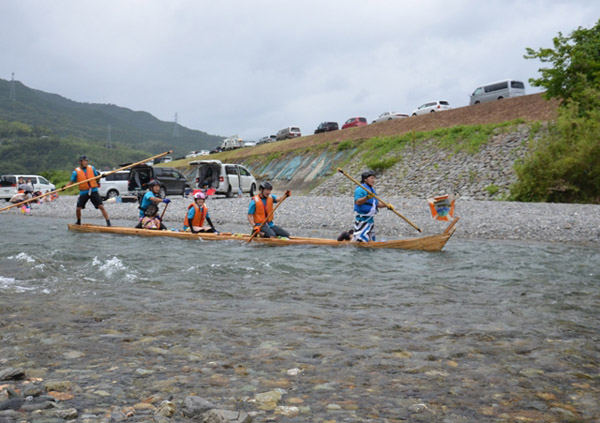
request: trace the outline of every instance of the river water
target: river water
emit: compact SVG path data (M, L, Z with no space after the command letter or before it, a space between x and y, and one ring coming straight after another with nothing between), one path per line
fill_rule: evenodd
M591 247L561 244L450 240L442 253L303 246L273 247L226 241L212 242L71 233L62 219L2 216L0 267L0 367L24 367L29 376L70 381L79 387L71 404L83 413L99 415L112 406L129 406L150 396L178 401L193 393L224 407L255 413L255 421L417 421L469 422L494 421L598 421L600 417L600 321L600 250ZM275 390L283 395L275 404L258 402L255 395Z

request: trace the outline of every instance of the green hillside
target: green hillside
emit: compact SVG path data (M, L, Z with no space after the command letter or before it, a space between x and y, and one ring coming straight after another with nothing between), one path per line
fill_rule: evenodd
M60 138L72 137L97 143L102 145L106 144L109 124L111 128L111 142L150 153L159 153L172 149L175 156L181 156L192 150L211 149L220 144L223 138L200 131L178 126L178 136L174 138L174 123L161 121L146 112L138 112L111 104L99 104L75 102L56 94L52 94L30 88L15 80L15 101L10 98L10 81L0 79L0 120L11 122L20 122Z

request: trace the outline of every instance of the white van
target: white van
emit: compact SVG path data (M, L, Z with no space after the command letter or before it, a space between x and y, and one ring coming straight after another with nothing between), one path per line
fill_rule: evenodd
M486 84L477 88L470 96L470 105L471 105L514 97L525 95L525 86L523 82L514 80L504 80Z
M37 175L2 175L0 178L0 199L4 199L8 201L17 193L19 182L22 179L26 184L29 179L35 192L40 192L43 194L52 191L56 189L55 185L51 183L44 177Z
M295 127L291 126L293 127L287 127L282 129L278 131L276 136L276 140L283 140L298 137L302 136L301 135L301 131L299 127Z
M98 189L99 194L103 200L117 197L127 195L128 191L128 182L130 170L126 170L124 171L120 171L110 174L105 177L99 179L100 186Z
M188 165L197 167L195 180L197 188L204 189L214 188L217 194L223 194L228 197L232 197L240 192L247 193L251 196L254 196L257 186L256 181L248 169L241 165L230 163L223 163L218 160L201 160L199 161L191 161Z

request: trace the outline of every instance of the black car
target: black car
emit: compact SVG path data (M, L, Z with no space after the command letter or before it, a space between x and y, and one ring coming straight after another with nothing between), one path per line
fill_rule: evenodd
M148 181L155 180L160 183L160 190L159 194L160 198L164 198L168 195L184 195L187 189L191 187L187 179L176 169L168 167L154 167L146 164L136 166L131 169L128 181L128 189L130 193L139 196L144 194L148 187Z
M336 122L322 122L317 128L314 132L316 134L325 132L334 131L339 129L338 123Z

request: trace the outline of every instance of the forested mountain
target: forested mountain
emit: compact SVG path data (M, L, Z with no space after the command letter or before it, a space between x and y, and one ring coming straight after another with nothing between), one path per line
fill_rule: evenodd
M160 121L149 113L136 111L110 104L99 104L75 102L56 94L52 94L30 88L18 81L14 81L14 101L11 97L11 82L0 78L0 120L11 122L18 122L31 126L38 132L43 132L60 138L71 137L106 145L109 124L112 143L151 153L158 153L172 149L175 156L182 155L192 150L211 149L218 145L224 137L212 135L178 125L178 136L174 136L174 122Z

